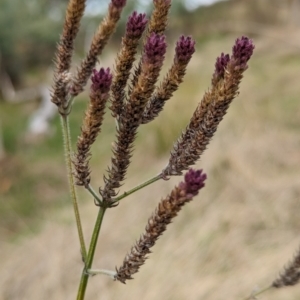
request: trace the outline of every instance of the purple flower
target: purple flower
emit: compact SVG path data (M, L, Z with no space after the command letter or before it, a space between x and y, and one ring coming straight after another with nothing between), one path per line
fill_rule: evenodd
M166 49L167 45L165 40L165 36L154 33L152 33L148 39L144 49L146 58L151 63L161 62L163 59L166 52Z
M188 62L191 58L192 55L195 51L195 42L191 37L187 36L188 37L182 36L181 36L177 42L176 47L176 56L179 61L181 61Z
M112 83L112 73L111 75L110 70L108 67L106 70L103 68L102 68L98 71L95 69L93 70L93 74L91 78L92 82L92 84L91 88L96 92L106 93L109 91L111 83Z
M242 37L237 39L234 46L233 47L233 58L237 60L240 65L245 67L246 66L248 61L252 55L255 47L251 39L247 38L249 37L242 36Z
M135 10L130 17L129 16L126 28L126 34L131 37L134 38L140 38L140 37L144 31L147 23L148 21L146 17L146 14L138 14Z
M112 0L111 2L113 6L117 7L118 8L123 8L126 4L126 0Z
M221 53L221 56L217 57L217 59L215 65L215 75L218 77L224 77L224 75L225 69L230 59L230 58L229 54L227 54Z
M188 169L190 170L185 174L184 178L184 182L181 182L179 186L181 188L180 189L184 190L186 194L190 197L192 197L198 194L199 190L205 186L204 181L206 180L207 176L204 172L203 174L201 170Z

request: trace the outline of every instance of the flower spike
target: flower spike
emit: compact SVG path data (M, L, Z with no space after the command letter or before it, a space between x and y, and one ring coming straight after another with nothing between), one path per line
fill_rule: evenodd
M182 182L172 190L170 195L160 201L155 211L149 219L144 232L140 238L126 256L121 267L116 269L115 279L125 284L127 279L128 280L132 279L132 275L138 272L140 267L145 263L148 254L152 252L149 249L153 247L158 239L164 232L167 228L167 225L171 223L173 218L177 216L182 207L193 199L205 185L204 183L206 179L206 174L202 173L202 170L196 170L190 169L186 174L183 182Z

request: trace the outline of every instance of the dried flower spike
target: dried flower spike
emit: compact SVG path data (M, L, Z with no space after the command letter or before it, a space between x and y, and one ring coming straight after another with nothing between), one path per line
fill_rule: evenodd
M117 56L115 70L116 68L114 79L112 85L112 93L111 104L110 108L114 117L119 118L123 110L125 95L125 89L135 57L137 51L137 47L140 39L146 27L147 19L145 14L138 14L135 10L129 18L126 27L126 32L125 36L122 41L121 49Z
M171 194L161 201L153 214L150 218L143 234L126 256L121 267L116 270L117 274L115 275L115 279L123 283L127 280L132 279L132 275L138 272L139 268L144 264L148 254L151 253L150 248L154 246L156 242L166 229L168 225L186 203L190 202L198 193L200 189L204 187L204 182L206 179L206 174L202 173L202 169L196 171L191 169L185 174L184 181L179 184L180 185L172 190Z
M102 67L99 71L94 70L92 78L91 77L92 82L90 94L90 103L88 108L85 114L85 116L81 130L81 134L78 138L77 145L77 152L73 161L76 172L75 171L76 183L78 185L87 187L90 182L90 176L89 161L91 156L90 151L91 146L95 141L100 131L101 125L103 120L105 105L109 95L110 86L112 81L112 76L108 67L105 71Z
M56 60L56 71L58 74L70 69L71 61L73 50L73 44L79 30L80 25L80 21L83 15L85 7L85 0L71 0L68 5L62 35L58 44L57 52L55 62Z
M71 78L71 74L67 71L65 71L61 73L54 73L54 82L52 91L51 96L51 101L58 106L58 109L61 115L68 114L68 90Z
M153 0L154 8L152 15L150 19L148 31L149 35L153 33L159 34L163 34L165 31L167 25L168 15L171 5L171 0Z
M80 67L77 72L73 80L73 84L70 90L71 96L76 96L82 92L96 64L98 57L101 53L108 41L108 40L115 30L117 22L120 18L122 10L126 4L126 0L111 0L109 7L107 16L103 20L99 26L97 31L93 38L89 51L86 57L82 62Z
M174 145L168 165L162 172L164 177L172 175L180 175L182 171L187 169L197 161L206 148L217 128L220 122L223 118L231 102L237 95L240 82L243 76L243 73L248 67L247 63L253 52L254 46L251 40L243 36L241 39L237 39L233 48L233 53L228 62L228 57L223 54L217 59L211 88L204 96L193 115L187 128ZM222 64L226 65L226 71L223 73L221 69Z
M105 202L110 202L112 198L116 196L117 192L115 190L121 186L121 182L124 180L126 172L130 162L131 153L138 126L140 125L141 117L148 100L153 92L163 61L166 50L166 44L165 37L154 33L149 37L145 47L142 62L142 70L136 85L133 89L130 97L122 115L121 115L119 127L117 134L117 141L114 147L113 152L114 155L111 161L111 166L108 170L108 177L104 177L105 187L99 191Z
M67 114L68 99L68 87L70 79L69 72L73 52L74 42L75 39L79 30L80 22L84 12L85 6L85 0L70 0L68 4L63 31L58 44L57 49L55 56L55 70L54 77L53 90L52 94L51 101L58 106L61 114Z
M167 25L168 15L171 5L171 0L153 0L154 8L150 18L147 30L143 44L144 44L144 47L148 41L148 39L152 33L161 35L165 32ZM131 82L131 86L133 87L135 86L139 76L141 72L142 62L141 60L140 60L134 74L133 78ZM131 93L132 89L129 90L129 96Z
M286 286L292 286L297 284L300 280L300 249L298 249L297 253L294 258L292 262L291 262L285 267L283 272L281 273L277 279L273 281L272 286L278 288L280 288Z
M191 59L192 55L195 51L195 41L189 37L181 36L177 42L175 51L175 55L172 67L169 70L159 87L158 87L148 103L143 114L142 123L144 124L148 123L154 119L162 110L166 101L170 99L175 91L178 89L179 85L183 80L186 70L187 65Z

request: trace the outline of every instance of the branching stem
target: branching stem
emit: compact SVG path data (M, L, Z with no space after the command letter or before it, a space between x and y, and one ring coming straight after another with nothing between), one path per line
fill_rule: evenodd
M89 184L86 189L87 189L89 193L93 196L97 203L100 204L102 203L102 201L95 191L90 184Z
M162 174L160 174L150 179L135 187L128 191L123 193L123 194L118 197L116 197L113 201L113 203L115 203L130 195L139 190L159 180L163 178Z
M86 288L88 283L89 276L97 274L104 274L114 278L116 273L114 271L104 270L95 270L91 269L93 261L99 235L104 215L107 208L102 206L100 206L99 212L97 218L94 228L88 253L85 266L83 270L79 287L78 291L77 300L83 300L85 295ZM161 173L160 174L148 180L116 198L115 198L113 202L117 202L131 194L163 178ZM96 200L98 199L102 204L102 202L90 186L88 189L95 198Z

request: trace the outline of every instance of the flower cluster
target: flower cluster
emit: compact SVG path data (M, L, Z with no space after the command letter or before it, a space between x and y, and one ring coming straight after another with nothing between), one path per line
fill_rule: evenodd
M220 122L226 113L229 106L233 99L237 96L240 82L243 76L243 72L248 68L247 63L253 52L254 46L252 40L245 37L236 40L231 57L222 53L217 59L213 76L211 89L207 91L195 111L186 129L175 143L167 166L163 171L164 177L182 174L182 171L187 169L194 164L200 157L206 148L217 129Z
M231 55L222 53L216 60L210 88L204 95L194 112L186 128L173 146L167 166L153 179L118 197L119 189L124 182L131 159L139 126L150 122L156 118L183 81L187 67L195 51L195 41L189 36L180 36L177 40L172 63L160 83L159 80L167 49L165 32L172 0L153 0L154 8L150 17L135 11L129 16L120 48L115 61L113 72L108 68L94 69L98 58L115 29L127 0L111 0L108 8L108 12L96 31L87 54L73 75L70 70L74 42L86 4L86 0L70 0L68 7L62 36L57 48L56 67L52 96L52 102L57 105L62 118L65 139L69 178L82 254L85 265L79 290L81 296L77 299L83 299L84 292L93 260L97 239L104 214L107 209L115 206L120 200L138 189L156 181L175 175L180 175L187 170L183 181L176 186L167 197L162 199L149 219L144 232L125 258L121 267L117 268L115 273L108 272L114 279L124 283L134 275L144 263L152 247L184 205L192 200L205 185L206 175L200 170L190 169L199 159L213 136L233 99L237 96L240 82L255 48L251 39L244 36L236 40ZM116 139L112 146L112 156L104 179L97 192L91 187L91 170L90 166L91 148L100 133L107 102L116 122ZM89 250L86 252L75 189L75 184L84 187L91 193L100 209ZM85 87L89 78L91 78L88 106L85 113L75 153L71 151L71 144L68 123L68 119L74 99ZM299 257L273 285L277 287L296 283L299 278L297 270L299 262ZM138 47L142 46L140 55L137 59Z

